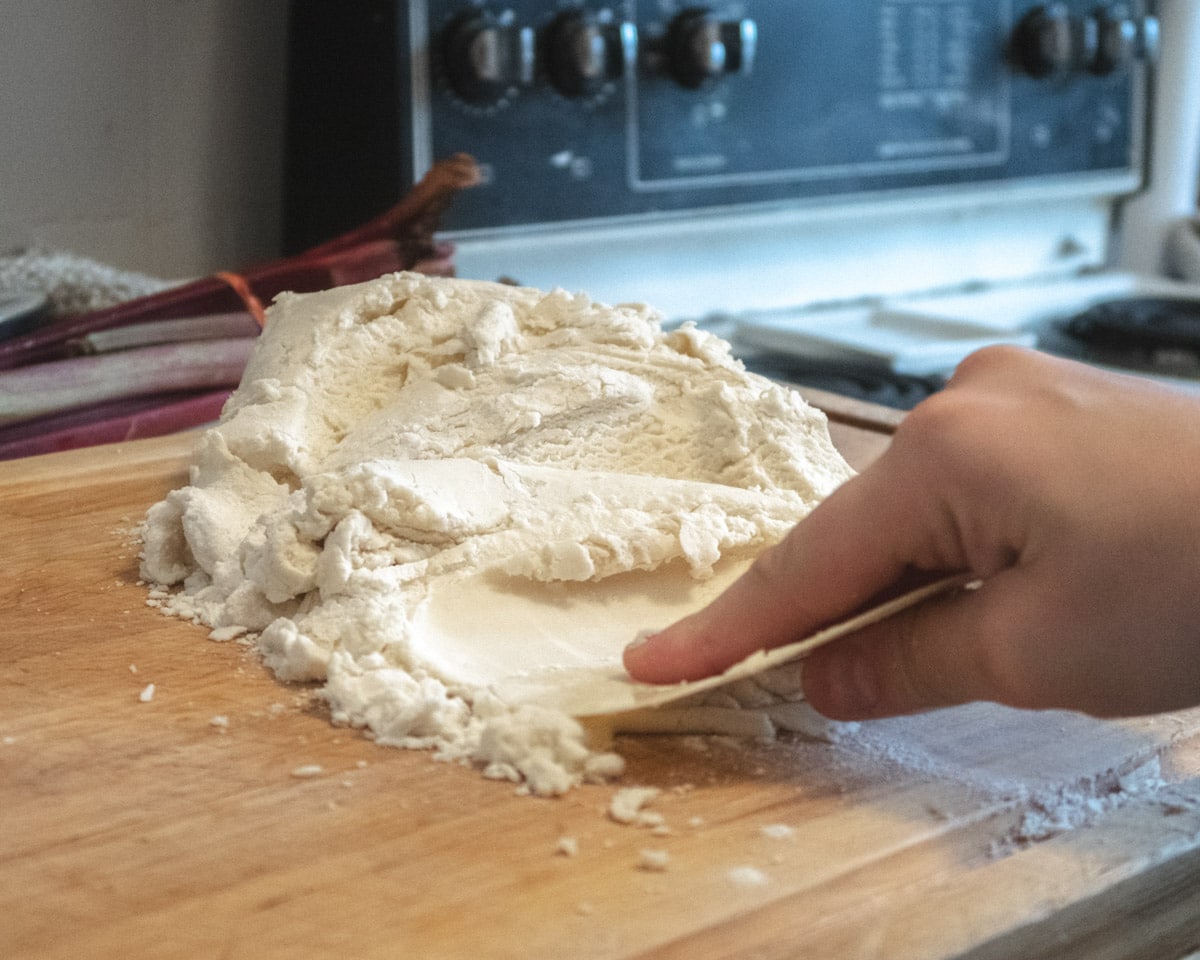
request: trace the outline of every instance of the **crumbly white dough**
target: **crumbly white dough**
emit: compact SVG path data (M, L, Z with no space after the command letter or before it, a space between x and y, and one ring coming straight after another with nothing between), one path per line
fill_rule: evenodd
M369 283L277 299L245 376L216 427L202 435L188 484L151 509L143 526L142 575L165 611L206 624L214 640L254 633L265 662L284 680L320 681L336 722L368 728L380 743L427 749L543 795L620 774L620 758L591 751L576 720L536 703L502 703L485 681L499 670L534 668L521 657L546 658L546 650L489 629L490 598L521 594L560 609L589 584L611 584L612 597L639 590L637 576L675 567L702 581L725 556L750 554L775 541L852 472L830 443L825 418L791 392L742 370L723 341L690 327L663 334L654 311L642 305L605 306L580 295L397 273ZM447 631L430 628L431 599L441 598L437 615Z
M647 825L642 819L650 812L642 809L657 798L661 791L654 787L626 787L617 791L610 800L609 817L617 823Z
M579 846L578 839L572 836L563 835L559 838L555 850L556 854L566 857L576 857L579 853Z
M767 875L757 868L750 866L738 866L728 870L727 875L730 882L736 886L746 888L765 886L770 882Z

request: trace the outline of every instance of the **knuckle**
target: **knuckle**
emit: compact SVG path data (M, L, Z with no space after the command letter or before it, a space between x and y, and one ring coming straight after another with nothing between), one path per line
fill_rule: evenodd
M952 687L945 683L945 664L930 661L924 625L927 621L928 607L913 608L901 616L897 625L892 681L899 707L905 711L934 708L949 705L959 701Z
M1005 372L1027 365L1036 359L1036 353L1026 348L1008 344L995 344L976 350L960 361L951 379L952 383L959 384L990 376L998 372Z
M893 443L902 446L908 443L923 445L932 442L940 442L948 436L956 435L970 425L971 404L958 395L945 390L931 396L912 409L897 427Z

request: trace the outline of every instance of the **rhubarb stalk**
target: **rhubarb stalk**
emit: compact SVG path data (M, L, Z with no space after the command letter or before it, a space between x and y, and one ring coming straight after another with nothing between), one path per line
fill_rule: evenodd
M105 443L120 442L164 435L216 421L232 391L225 389L193 395L169 395L118 401L29 421L0 429L0 461L50 453Z
M167 320L158 320L132 324L107 330L95 331L68 343L68 350L75 355L88 355L111 352L159 344L247 337L256 337L261 329L251 315L245 312L237 312Z
M362 226L296 256L244 269L239 273L255 297L266 304L284 290L307 292L372 279L382 274L425 264L438 274L449 272L450 246L432 239L438 219L458 192L479 182L479 170L470 156L458 155L439 162L396 206ZM62 320L0 344L0 370L56 359L67 354L67 344L90 333L142 321L231 312L246 308L240 296L226 280L214 275L109 308Z
M0 373L0 425L125 397L143 396L172 391L209 390L237 385L255 343L247 337L189 343L161 345L28 366Z

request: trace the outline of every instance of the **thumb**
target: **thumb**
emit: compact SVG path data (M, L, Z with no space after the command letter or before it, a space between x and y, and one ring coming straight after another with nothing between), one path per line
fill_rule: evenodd
M1032 706L1052 695L1029 656L1031 644L1036 645L1037 634L1025 628L1030 619L1018 614L1030 606L1029 590L1009 570L996 575L978 587L936 597L814 651L803 664L804 695L819 713L836 720L855 720L905 714L981 700L1002 702L1015 706Z

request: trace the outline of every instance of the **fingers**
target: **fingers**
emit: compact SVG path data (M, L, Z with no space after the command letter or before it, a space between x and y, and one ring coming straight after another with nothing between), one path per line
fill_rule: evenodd
M854 610L902 576L912 551L904 536L912 527L916 508L900 486L900 492L876 470L848 481L791 531L782 542L764 552L740 579L707 607L625 650L625 667L634 678L645 682L664 683L695 679L717 673L751 653L800 639L827 623Z
M933 599L813 652L804 665L803 682L806 698L820 713L837 720L856 720L912 713L981 700L1034 708L1061 707L1078 693L1066 675L1076 671L1049 641L1045 599L1022 571L1010 570L995 575L980 587Z
M1011 564L1020 549L1025 512L1021 505L1023 484L1004 484L1004 475L991 467L1005 458L980 455L981 442L1010 443L1012 432L987 428L997 418L997 401L987 392L978 398L961 383L924 402L905 418L887 451L871 467L836 490L774 548L764 553L746 574L708 607L625 651L625 667L634 679L658 683L696 679L722 670L751 653L803 639L821 627L848 616L911 570L947 575L967 571L984 577ZM1005 515L997 519L989 503L1003 504ZM988 357L974 365L988 373ZM1008 425L1007 411L1001 409L1000 423Z
M805 664L805 690L815 708L836 719L854 719L906 713L976 700L992 700L1018 707L1075 709L1110 716L1179 708L1196 701L1195 659L1200 607L1195 598L1196 522L1185 506L1200 495L1194 475L1181 468L1197 448L1195 400L1032 354L990 349L964 361L948 388L917 407L902 423L887 451L870 469L842 486L710 606L625 652L626 667L634 678L657 683L693 679L719 672L752 652L798 640L850 614L909 570L948 574L966 571L986 582L979 590L929 602L817 650Z
M978 639L964 621L972 616L970 609L977 597L958 598L929 601L813 652L804 664L803 683L806 698L817 711L835 720L857 720L910 713L986 698L989 684L984 670L965 661L975 649Z

